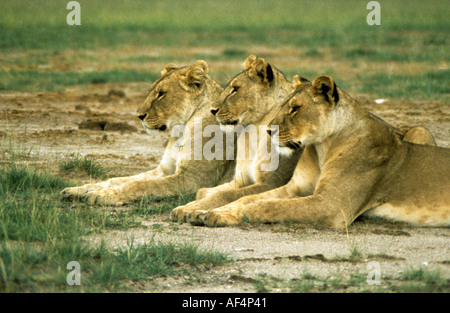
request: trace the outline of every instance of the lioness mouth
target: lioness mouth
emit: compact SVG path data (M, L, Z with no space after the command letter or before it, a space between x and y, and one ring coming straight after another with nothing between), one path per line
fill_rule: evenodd
M155 129L162 131L163 131L167 129L167 126L165 125L163 125L157 128L155 127L151 127L146 124L147 123L142 122L143 126L148 129L151 130L157 130Z
M227 121L224 123L222 124L225 125L232 125L234 126L238 124L238 120L234 120L232 121Z
M286 143L286 145L287 147L294 150L297 149L301 148L302 146L301 142L299 142L291 140Z

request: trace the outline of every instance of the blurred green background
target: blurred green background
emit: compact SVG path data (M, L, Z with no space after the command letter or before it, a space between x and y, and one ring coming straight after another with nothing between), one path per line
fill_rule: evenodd
M297 73L309 78L326 72L339 78L342 86L364 93L372 94L383 91L385 95L408 99L429 97L430 90L436 99L448 100L449 22L450 2L442 0L381 1L381 26L369 26L366 21L368 1L352 0L292 1L247 0L147 1L141 0L79 1L81 8L81 26L69 26L66 22L68 1L10 1L2 0L0 4L0 90L62 90L68 85L110 82L152 81L157 77L160 69L167 62L189 63L201 58L212 63L225 63L212 74L222 85L240 69L233 61L242 62L248 54L253 53L266 57L289 76Z

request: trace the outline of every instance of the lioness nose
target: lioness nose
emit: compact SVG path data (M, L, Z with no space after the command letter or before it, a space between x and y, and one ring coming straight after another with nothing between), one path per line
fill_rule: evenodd
M267 128L267 134L268 132L269 136L272 136L276 134L278 130L277 129L273 129L273 131L271 128Z
M138 115L138 117L140 120L144 120L146 118L147 114L142 114L144 115Z
M211 109L211 112L214 116L218 113L219 109Z

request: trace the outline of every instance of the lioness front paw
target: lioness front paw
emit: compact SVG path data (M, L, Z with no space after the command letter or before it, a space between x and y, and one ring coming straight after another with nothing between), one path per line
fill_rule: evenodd
M110 188L108 189L97 190L89 192L84 196L84 200L90 205L96 205L94 204L109 206L120 206L127 202L127 198L116 188Z
M60 198L64 200L73 200L81 196L85 192L82 192L81 188L77 187L67 187L60 192Z
M192 222L196 220L197 213L204 212L206 211L199 210L195 205L183 205L185 206L180 206L174 209L171 213L171 220L175 222Z
M64 200L74 200L82 198L89 192L96 190L101 189L101 186L93 184L83 185L85 186L75 187L68 187L64 189L60 192L60 198Z
M236 225L241 223L244 219L244 215L241 209L237 208L230 207L228 208L220 208L212 210L208 212L198 214L195 225L199 225L202 224L206 226L213 227L220 227Z
M177 222L185 222L185 207L187 206L179 206L172 210L170 217L172 221Z

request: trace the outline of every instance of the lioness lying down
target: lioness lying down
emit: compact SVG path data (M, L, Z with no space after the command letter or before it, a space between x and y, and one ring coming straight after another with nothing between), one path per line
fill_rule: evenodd
M208 75L209 69L205 62L200 60L187 67L177 67L169 63L162 72L162 76L152 85L147 98L144 103L138 110L138 116L146 129L156 131L171 131L176 126L185 126L191 136L185 136L183 132L179 132L170 138L160 164L153 170L133 176L113 178L103 182L76 187L66 188L61 193L62 198L84 200L90 204L119 205L140 199L145 196L168 196L183 193L195 193L199 188L212 187L231 180L234 173L235 163L234 159L226 158L226 149L222 146L222 158L212 160L198 159L195 155L199 143L204 146L208 139L202 136L204 129L210 125L219 125L210 111L210 106L216 99L223 89ZM194 142L191 138L202 138ZM225 135L222 142L226 144ZM195 125L200 125L196 120L201 122L201 127Z
M328 76L318 76L313 83L304 82L296 86L296 91L288 97L283 108L270 125L279 125L277 134L269 125L268 131L279 144L281 152L290 153L305 146L316 159L318 166L316 170L306 169L299 162L289 183L276 189L253 196L244 197L232 203L213 210L196 212L195 223L211 226L221 226L237 224L245 219L254 222L297 222L337 228L345 227L350 224L361 214L365 214L408 223L419 226L446 227L450 226L450 149L410 143L400 139L389 125L363 109L348 94L336 87L332 78Z
M281 107L284 99L294 91L294 87L280 71L268 63L265 59L250 55L244 63L244 70L230 81L218 98L211 106L211 112L225 131L229 134L245 127L249 132L242 130L237 139L237 153L236 168L234 178L230 181L217 187L200 189L197 194L197 200L186 205L178 207L171 213L172 220L190 222L190 215L196 211L217 208L234 201L246 195L256 194L285 185L291 178L302 151L286 155L279 156L275 150L271 153L266 152L271 145L271 138L266 131L267 126Z
M303 154L300 148L293 153L275 156L276 152L268 154L266 149L270 144L271 138L266 132L266 128L281 108L285 98L295 90L294 85L301 84L307 80L295 74L293 84L275 67L262 58L251 55L244 61L244 70L233 78L222 92L217 100L211 106L211 111L225 131L234 131L241 126L246 128L257 127L263 130L262 136L251 136L252 139L247 138L245 131L238 137L236 169L233 180L224 184L211 188L203 188L198 191L196 201L176 208L171 212L171 218L175 221L196 222L196 211L209 210L223 206L245 196L262 193L285 185L291 178L301 155L302 155L301 165L303 172L316 171L318 167L315 153L308 148ZM398 135L407 141L424 144L434 145L434 138L426 129L419 127L411 128L403 138L403 133L391 126ZM245 158L239 158L240 153L245 151ZM252 145L259 147L252 149ZM275 163L274 157L278 159Z

